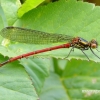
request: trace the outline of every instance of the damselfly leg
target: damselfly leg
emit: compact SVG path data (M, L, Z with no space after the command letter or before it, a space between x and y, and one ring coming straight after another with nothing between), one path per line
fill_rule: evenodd
M100 59L100 57L96 55L92 49L90 47L91 52L97 57Z

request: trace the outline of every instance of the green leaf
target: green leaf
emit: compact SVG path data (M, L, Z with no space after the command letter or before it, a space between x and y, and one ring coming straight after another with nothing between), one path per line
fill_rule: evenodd
M41 100L44 100L45 97L47 100L54 100L56 97L56 100L96 100L94 99L99 100L100 98L100 90L99 92L100 88L99 86L100 82L100 77L99 79L100 73L100 67L99 63L95 63L91 61L91 62L76 60L74 59L72 60L65 65L65 69L63 69L62 74L61 76L59 73L59 76L55 74L58 74L56 73L51 73L49 77L46 80L42 91L40 96ZM62 64L63 65L58 64L57 68L58 67L62 67L64 65ZM59 61L57 62L59 63Z
M29 77L25 70L22 66L17 63L19 62L16 62L12 63L4 67L1 67L0 70L0 99L3 100L22 100L20 99L25 100L36 100L38 99L38 95L36 93L34 86L33 87L32 82ZM0 56L0 62L5 60L6 59L1 59L4 57Z
M72 100L76 99L75 98L79 99L84 98L82 99L87 99L87 100L91 98L91 100L94 100L94 98L99 98L98 100L100 99L99 92L99 91L97 92L96 90L100 90L99 83L100 85L100 77L99 79L100 73L100 67L99 63L94 63L93 61L89 62L76 60L71 60L73 61L69 62L62 74L62 79L63 79L62 81L64 86L67 91L67 92ZM82 91L86 90L85 91L85 92Z
M20 63L21 62L20 64L24 66L27 72L32 80L33 83L35 87L38 94L41 92L41 87L42 87L46 77L49 75L49 69L50 65L48 60L47 59L33 58L30 58L26 59L21 59Z
M31 81L32 79L33 84L35 87L37 93L39 94L41 91L41 87L42 87L45 80L45 76L46 78L49 74L49 69L50 65L49 62L50 64L49 60L45 59L35 58L31 57L27 59L25 58L21 59L20 61L20 64L24 66L25 68L25 69L30 77ZM8 65L13 67L18 63L19 63L19 62L16 63L15 63L4 65L6 66L5 69ZM5 52L5 49L3 48L0 49ZM5 61L7 59L2 59L4 60L0 61L1 62ZM9 70L11 70L10 68ZM16 74L18 74L17 72ZM19 70L19 67L18 68ZM13 72L13 69L12 70Z
M7 26L6 18L2 8L0 4L0 16L1 14L0 19L0 29L2 29L2 28Z
M11 26L15 23L14 22L18 19L17 15L17 11L20 6L20 1L18 0L0 0L0 2L6 17L7 18L5 21L5 23L7 19L7 22L10 27ZM7 27L7 26L6 25L6 27Z
M59 76L54 73L51 72L50 75L46 80L43 88L41 93L40 98L42 100L55 100L53 99L58 100L69 100L68 94L67 96L65 89L64 91L64 86L63 88L61 81L60 83L60 79Z
M34 8L35 8L45 0L26 0L25 2L18 11L18 16L21 17L27 12Z

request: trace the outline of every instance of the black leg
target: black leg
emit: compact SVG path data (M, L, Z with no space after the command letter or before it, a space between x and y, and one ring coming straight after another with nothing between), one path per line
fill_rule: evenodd
M99 52L100 52L98 49L95 49Z
M89 61L90 61L89 57L87 56L83 50L81 50L85 56L86 56Z
M67 57L64 58L68 58L71 52L74 51L74 47L72 47L70 51L67 56Z
M90 47L91 52L97 57L100 59L100 57L96 55L92 49Z

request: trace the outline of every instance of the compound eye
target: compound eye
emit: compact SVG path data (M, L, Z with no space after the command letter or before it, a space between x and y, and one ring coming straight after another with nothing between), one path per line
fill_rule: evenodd
M90 45L92 49L94 49L98 47L98 44L96 40L92 39L90 42Z
M97 44L93 43L91 45L92 50L93 49L97 48Z

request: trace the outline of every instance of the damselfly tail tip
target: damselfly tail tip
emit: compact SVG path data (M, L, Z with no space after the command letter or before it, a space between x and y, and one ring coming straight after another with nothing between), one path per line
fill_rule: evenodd
M1 63L0 62L0 67L1 67L9 62L9 60L6 61Z
M5 64L3 64L1 62L0 67L1 67Z

